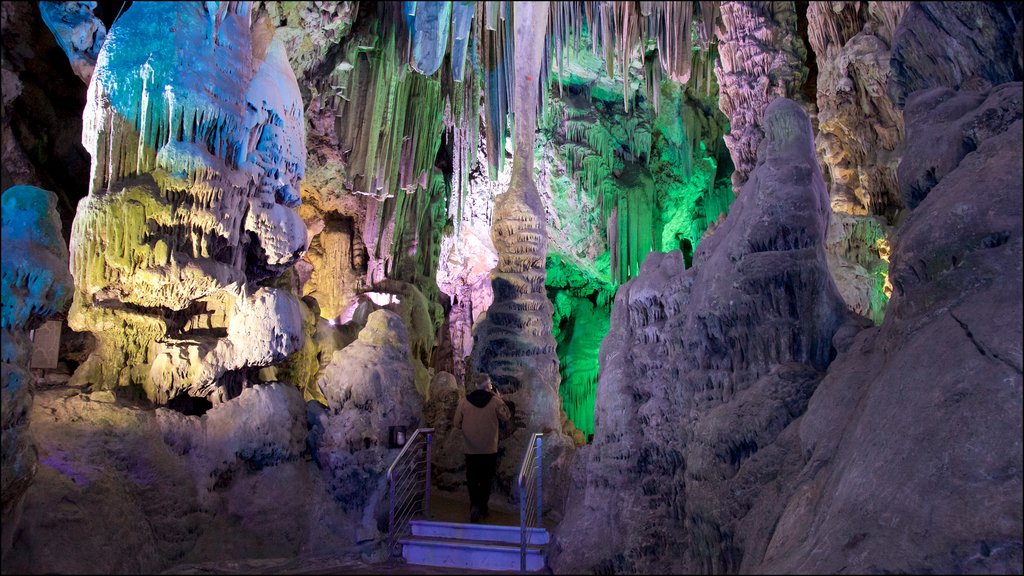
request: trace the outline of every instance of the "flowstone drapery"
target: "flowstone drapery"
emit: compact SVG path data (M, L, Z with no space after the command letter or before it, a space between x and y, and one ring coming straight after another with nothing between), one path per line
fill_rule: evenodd
M302 101L282 44L267 34L252 34L248 4L139 4L132 6L112 28L101 51L89 90L82 141L93 158L89 196L80 203L71 238L71 269L77 285L69 323L74 330L94 332L98 348L76 373L74 381L102 388L140 384L150 399L163 404L181 395L223 399L238 393L249 369L279 361L302 345L302 320L295 297L279 289L255 286L255 282L277 275L294 263L307 246L305 227L295 212L306 159Z

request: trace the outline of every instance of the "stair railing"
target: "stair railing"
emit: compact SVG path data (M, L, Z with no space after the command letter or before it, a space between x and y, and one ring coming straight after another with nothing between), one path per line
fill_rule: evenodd
M529 539L529 528L540 525L542 520L542 471L541 467L542 433L533 433L523 457L518 477L519 500L520 506L520 527L521 531L520 570L526 572L526 560L527 546Z
M389 555L396 555L398 539L408 527L413 515L422 510L425 516L429 517L431 465L431 450L434 428L421 428L416 430L408 440L394 461L389 467L386 475L388 484L390 508L389 513L388 550Z

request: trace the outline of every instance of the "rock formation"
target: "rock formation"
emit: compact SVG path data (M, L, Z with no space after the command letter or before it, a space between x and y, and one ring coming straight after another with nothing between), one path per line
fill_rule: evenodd
M733 189L739 192L755 165L757 148L764 135L763 116L766 108L775 98L780 97L802 100L801 90L807 75L805 46L797 33L797 12L793 2L764 2L730 1L721 3L721 26L718 31L720 57L716 62L715 71L720 89L719 107L729 120L730 132L724 137L735 167L733 175Z
M370 314L356 341L335 353L330 362L320 375L318 383L327 401L326 409L317 404L309 404L310 434L310 451L321 469L332 496L346 512L360 514L363 520L364 529L375 530L377 526L386 527L387 503L385 471L398 453L389 446L388 432L391 425L404 427L409 435L423 423L423 401L414 384L413 365L409 358L409 334L399 316L387 310L377 310Z
M685 269L680 251L649 255L638 277L619 289L612 315L611 329L602 346L593 445L581 450L564 523L559 527L551 561L555 571L670 572L735 572L742 557L734 545L736 523L747 513L750 493L757 486L747 472L752 467L771 474L760 461L789 423L800 415L833 355L832 337L849 317L827 269L824 244L829 212L828 198L814 153L810 120L798 104L781 97L768 106L764 119L765 137L758 150L758 163L725 221L697 247L692 269ZM599 522L608 529L592 530Z
M1018 48L1013 38L1024 15L1024 8L1015 3L990 3L953 2L949 3L913 3L907 8L894 35L892 51L892 72L887 85L888 95L896 106L902 110L908 97L917 90L940 86L973 89L1019 79L1022 73Z
M65 573L95 570L107 573L159 573L177 566L318 555L327 550L351 550L363 531L361 514L346 514L335 502L315 464L306 457L307 416L301 393L289 384L277 383L246 388L239 396L213 407L202 416L189 416L170 409L146 410L119 402L110 391L87 393L75 387L49 387L38 390L31 423L39 445L40 463L38 475L26 493L23 523L11 533L16 541L11 553L3 555L3 573Z
M817 88L818 132L816 146L820 160L826 168L833 213L827 244L830 268L842 295L854 311L880 322L892 289L887 276L890 235L904 205L899 193L896 175L904 134L902 114L887 97L886 87L890 74L889 60L895 24L909 4L895 2L810 3L807 10L809 38L818 66Z
M37 453L29 432L29 419L33 398L34 378L29 369L32 347L31 331L41 326L48 317L65 311L70 299L73 284L67 269L68 254L56 208L56 196L51 192L30 186L18 186L7 189L2 196L2 327L2 413L2 502L3 536L1 550L7 554L19 518L22 497L37 472Z
M532 433L545 433L554 455L572 443L562 433L564 416L558 395L559 365L551 330L552 308L545 291L545 261L547 250L547 233L543 209L533 177L533 151L541 51L548 14L547 3L515 5L517 70L515 93L516 151L511 181L508 190L496 197L491 235L498 255L498 264L490 276L495 299L474 334L473 364L476 371L489 374L505 400L515 406L513 433L499 447L498 484L508 489L513 481Z
M305 164L304 127L300 93L280 42L250 32L249 5L136 5L127 10L106 38L90 88L82 141L93 157L90 193L80 204L71 237L71 267L77 284L69 323L74 330L94 332L98 349L75 374L75 380L103 388L134 384L142 386L151 400L163 403L181 395L222 399L238 393L247 369L279 361L301 346L303 336L296 298L275 288L256 288L252 283L280 273L294 263L306 246L306 231L295 211Z
M76 75L88 84L96 64L99 52L106 36L106 26L92 13L98 3L94 1L67 1L63 2L40 2L39 8L44 21L66 54Z
M793 461L801 465L782 489L788 496L770 539L756 540L764 549L763 560L743 564L751 572L875 572L1004 573L1019 570L1022 560L1021 400L1022 228L1022 171L1018 156L1022 145L1022 84L1013 81L982 92L959 92L943 87L916 92L907 99L904 112L908 130L905 155L899 169L901 190L915 194L919 202L894 238L891 272L894 294L882 326L858 333L818 387L799 426ZM968 126L976 137L976 148L944 165L944 152L961 146ZM939 181L923 192L918 183L934 178Z

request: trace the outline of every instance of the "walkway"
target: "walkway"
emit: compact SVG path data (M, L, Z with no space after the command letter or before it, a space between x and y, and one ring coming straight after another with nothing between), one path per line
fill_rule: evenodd
M193 575L246 574L357 574L380 575L448 575L481 574L477 571L451 568L411 565L396 560L374 563L364 560L358 552L350 552L331 556L292 558L258 559L197 564L180 565L167 570L161 574ZM447 522L467 522L469 515L468 496L464 493L442 492L438 490L431 490L431 520ZM503 497L495 492L490 501L491 516L485 521L491 524L519 526L519 514L517 506L507 503ZM493 571L486 574L519 574L519 572L503 572ZM538 574L551 574L549 569ZM550 531L554 526L547 526Z

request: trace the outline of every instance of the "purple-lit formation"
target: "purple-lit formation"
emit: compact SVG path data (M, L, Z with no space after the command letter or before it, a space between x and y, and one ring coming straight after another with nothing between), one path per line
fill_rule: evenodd
M1019 573L1024 572L1022 342L1024 338L1024 7L1014 2L630 2L2 2L3 330L2 573L416 573L431 566L476 573L489 570L567 573ZM511 412L500 428L490 515L470 514L464 432L455 427L457 406L487 375Z

